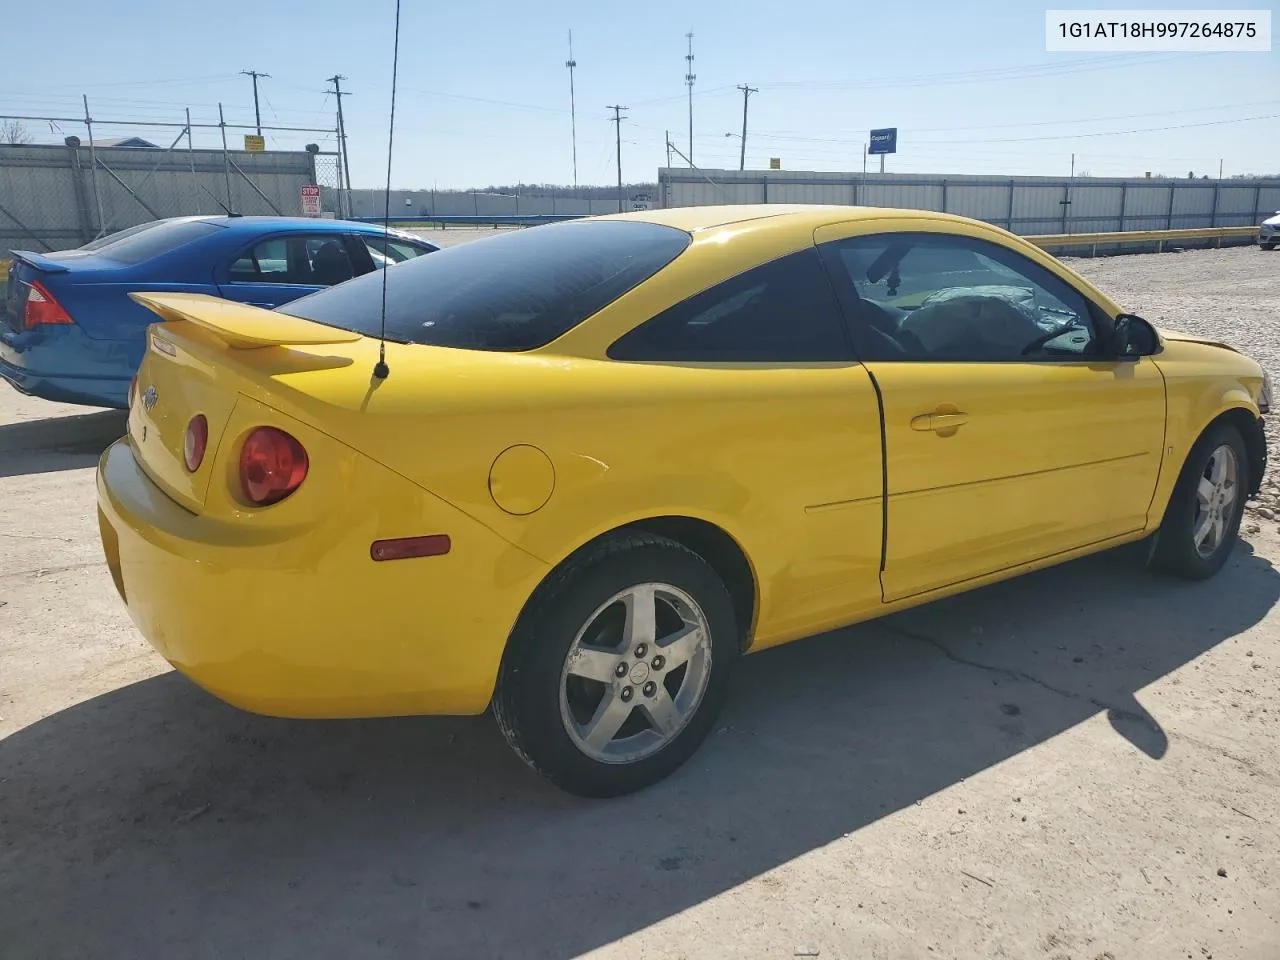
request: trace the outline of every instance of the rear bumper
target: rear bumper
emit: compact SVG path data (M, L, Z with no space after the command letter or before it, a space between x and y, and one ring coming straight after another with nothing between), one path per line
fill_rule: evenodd
M132 618L143 636L182 673L219 698L255 713L299 718L481 713L491 697L505 641L524 602L547 568L476 522L371 462L366 467L380 475L352 477L352 501L335 505L334 518L310 530L257 528L241 519L235 522L194 515L172 500L144 473L127 438L106 449L97 476L100 527L107 563ZM368 554L371 541L387 534L389 522L404 534L449 533L455 545L448 556L375 563ZM420 507L406 515L417 525L405 530L406 510L415 500Z
M141 345L133 347L123 342L91 339L77 325L43 327L20 332L0 327L0 377L22 393L52 401L124 409L127 405L128 384L136 369Z

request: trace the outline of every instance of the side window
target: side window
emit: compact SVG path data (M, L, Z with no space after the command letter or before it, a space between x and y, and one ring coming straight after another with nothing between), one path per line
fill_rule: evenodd
M430 251L426 248L395 239L385 240L382 236L362 235L358 238L364 243L376 267L382 267L412 259Z
M342 237L337 234L312 236L278 237L262 241L240 255L232 264L229 271L230 279L235 282L274 283L320 286L332 285L351 278L354 274Z
M844 332L834 294L816 250L810 249L786 256L755 268L693 296L654 317L616 341L607 352L612 359L627 360L775 362L830 361L852 359L852 351Z
M318 285L331 286L353 278L355 272L341 235L334 234L304 238L306 258L310 268L311 276L310 283Z
M233 281L264 283L285 283L292 282L289 277L289 264L287 242L285 238L275 238L259 243L241 255L230 267L230 276Z
M943 234L901 233L860 237L824 245L823 253L832 269L847 278L853 293L854 333L860 355L867 360L997 362L1082 359L1096 356L1100 352L1087 301L1075 288L1025 256L989 241Z

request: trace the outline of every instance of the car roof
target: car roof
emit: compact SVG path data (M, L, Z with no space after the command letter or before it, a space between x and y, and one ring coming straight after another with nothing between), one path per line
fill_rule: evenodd
M264 230L305 228L317 232L355 232L382 233L384 228L379 224L330 218L249 215L241 216L212 215L187 215L163 218L153 223L174 223L203 221L232 230L259 232Z
M260 232L264 230L305 228L315 232L381 232L383 227L374 224L327 218L276 216L231 216L220 215L200 218L232 230Z
M888 217L899 219L944 220L959 222L971 222L966 218L926 210L815 204L745 204L741 205L697 206L640 211L602 216L596 219L613 219L634 220L669 226L692 233L744 222L769 218L785 221L794 226L807 224L816 227L824 224L864 219L882 219Z

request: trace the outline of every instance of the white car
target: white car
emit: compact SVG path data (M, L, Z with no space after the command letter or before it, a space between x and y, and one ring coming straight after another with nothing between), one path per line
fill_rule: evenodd
M1280 211L1277 211L1275 216L1263 221L1259 228L1259 246L1264 250L1272 250L1280 240Z

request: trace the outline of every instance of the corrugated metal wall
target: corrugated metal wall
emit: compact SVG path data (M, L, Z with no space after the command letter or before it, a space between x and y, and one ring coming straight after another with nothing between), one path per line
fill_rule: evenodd
M300 151L254 153L213 150L192 151L98 146L91 155L88 145L0 145L0 255L12 249L52 250L76 247L102 233L108 233L148 220L179 215L221 213L230 189L230 206L236 213L301 215L300 186L316 181L317 161L333 159Z
M908 174L825 173L798 171L746 171L664 168L659 171L658 202L669 207L734 203L809 203L896 207L942 211L987 221L1025 235L1254 225L1280 209L1280 181L1079 178L1071 180L1040 177L939 176Z
M595 187L557 188L531 186L516 193L497 193L481 191L392 189L390 199L390 212L393 218L399 216L428 218L432 216L450 217L527 216L586 216L617 213L618 205L616 190ZM384 214L386 199L382 190L360 188L351 191L352 215L356 217L380 217ZM630 209L634 198L644 195L652 203L657 191L656 183L642 183L624 186L624 209ZM336 191L325 190L324 194L336 207Z

